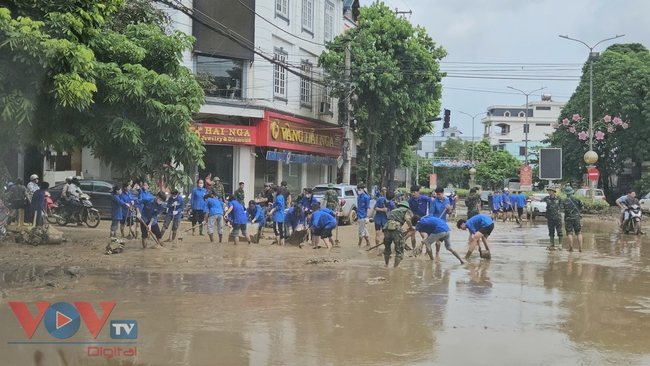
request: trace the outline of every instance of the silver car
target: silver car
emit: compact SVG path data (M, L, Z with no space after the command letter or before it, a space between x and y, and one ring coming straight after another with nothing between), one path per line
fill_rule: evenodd
M350 224L357 221L358 216L357 215L357 187L353 185L341 184L336 184L333 189L337 192L339 199L339 204L340 208L339 219L342 224ZM325 194L329 189L327 184L318 184L313 189L313 196L320 202L322 207L325 207L326 202L324 202ZM371 213L369 217L373 217L375 200L371 199L370 203Z

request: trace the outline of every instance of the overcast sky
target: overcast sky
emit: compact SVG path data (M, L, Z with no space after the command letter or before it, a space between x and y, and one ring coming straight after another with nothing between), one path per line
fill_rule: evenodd
M435 42L445 48L449 54L441 64L441 69L451 75L466 76L471 78L447 77L443 79L442 107L452 110L452 126L458 126L466 136L471 136L471 118L457 112L464 111L473 115L485 112L489 105L525 105L525 95L513 94L508 85L528 92L543 86L547 87L542 93L553 94L553 101L567 101L577 86L581 65L586 61L589 50L584 45L558 37L560 34L579 39L591 45L620 33L626 36L615 41L622 43L640 43L650 48L650 0L538 0L534 1L512 0L392 0L383 2L389 6L404 11L412 10L411 22L424 26ZM476 119L476 136L481 135L482 129L479 115ZM599 45L595 50L601 52L614 42L610 41ZM530 100L540 100L542 91L538 92ZM516 63L516 65L490 64L476 64L472 63ZM369 5L373 1L361 0L361 5ZM505 78L528 79L519 80Z

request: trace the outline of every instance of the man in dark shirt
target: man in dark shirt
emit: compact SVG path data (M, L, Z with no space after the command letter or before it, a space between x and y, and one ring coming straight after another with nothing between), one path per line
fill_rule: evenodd
M285 181L281 181L280 194L284 197L285 201L285 205L287 209L292 206L291 205L292 199L291 194L287 188L288 183Z

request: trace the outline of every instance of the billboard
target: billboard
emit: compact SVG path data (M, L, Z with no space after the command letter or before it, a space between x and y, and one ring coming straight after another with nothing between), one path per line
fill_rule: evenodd
M539 180L562 180L562 148L540 148L539 171Z

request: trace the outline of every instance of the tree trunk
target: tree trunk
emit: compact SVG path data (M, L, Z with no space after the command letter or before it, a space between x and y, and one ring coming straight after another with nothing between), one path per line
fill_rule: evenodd
M366 179L365 183L366 187L372 187L373 181L373 167L375 151L375 135L371 129L374 124L373 116L372 115L372 111L369 111L369 122L368 126L369 144L368 158L367 167Z
M387 185L388 189L393 190L396 188L396 182L394 181L394 177L396 168L397 152L397 134L394 134L393 137L390 149L389 160L389 165L387 173L387 177L388 183Z

